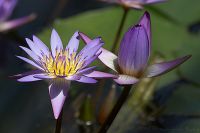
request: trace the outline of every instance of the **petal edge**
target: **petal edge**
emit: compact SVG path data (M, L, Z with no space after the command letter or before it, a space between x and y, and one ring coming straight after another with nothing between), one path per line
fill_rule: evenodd
M172 70L186 61L192 56L190 55L186 55L188 56L181 57L174 60L160 63L154 64L150 66L147 68L146 77L154 77L159 76Z
M121 85L131 85L135 84L140 80L136 78L128 75L118 75L120 76L116 79L114 79L115 82Z

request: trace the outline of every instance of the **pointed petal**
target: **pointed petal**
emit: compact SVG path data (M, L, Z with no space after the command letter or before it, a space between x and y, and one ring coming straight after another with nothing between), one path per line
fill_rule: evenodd
M24 77L17 79L17 81L22 82L29 82L42 80L43 79L39 79L34 77L36 75L34 74L32 75L24 76Z
M121 70L124 74L131 75L140 76L139 74L144 71L148 61L150 53L149 52L149 43L147 35L145 28L141 25L136 25L128 30L124 36L122 41L120 45L119 55L118 58L118 62Z
M45 70L44 69L34 62L33 61L21 56L17 56L18 58L32 65L41 70Z
M118 72L118 71L117 56L111 52L103 48L100 49L102 52L98 57L106 66L110 68L116 72Z
M147 0L146 3L147 4L151 4L156 3L165 2L167 0Z
M145 4L143 0L138 0L140 1L135 0L137 1L133 0L122 0L121 4L122 2L122 5L125 5L127 7L131 7L137 9L143 9L144 8L143 5Z
M31 50L38 56L42 58L43 56L42 57L42 52L40 48L37 46L39 45L37 45L32 41L30 39L26 38L26 41Z
M148 67L147 70L146 76L149 77L153 77L161 75L168 72L172 70L183 63L191 57L191 55L187 55L189 56L186 56L179 58L176 59L171 61L165 62L154 64Z
M34 36L33 37L33 42L36 44L43 54L49 56L49 52L50 53L48 48L38 37Z
M76 80L78 80L82 77L81 76L77 74L78 75L75 75L68 77L63 78L70 81Z
M97 54L85 61L83 66L81 67L83 68L87 67L89 65L95 60L96 60L101 53L99 53Z
M89 77L84 76L80 76L82 77L78 80L76 80L76 81L84 83L96 83L98 81L94 79Z
M84 60L82 59L87 60L89 59L97 53L104 44L101 39L102 38L97 38L93 40L89 43L91 44L86 45L79 53L80 56L81 54L81 60Z
M43 73L42 72L41 70L32 70L30 71L19 74L17 74L9 77L13 78L20 78L30 75Z
M98 55L100 51L101 53L98 57L104 64L116 72L117 72L117 56L111 52L103 48L99 48L101 49L97 52ZM88 44L92 41L88 36L81 32L79 32L79 34L82 40L87 44Z
M79 32L79 34L82 40L87 44L91 42L93 40L88 37L88 36L81 32Z
M78 71L77 74L78 74L81 75L79 74L89 73L93 71L96 67L97 66L91 66L93 67L89 67Z
M31 58L37 62L39 62L40 61L39 56L37 56L34 52L27 48L22 46L18 46L25 51Z
M83 51L84 51L91 48L95 47L102 43L104 43L101 38L102 37L98 37L94 39L89 42L88 45L84 46L84 48L79 52L83 53Z
M116 75L103 72L97 71L93 71L87 74L83 74L86 76L92 78L96 78L100 79L105 78L118 78L118 76Z
M35 19L36 15L34 14L21 18L5 22L2 22L0 25L0 32L4 32L9 30L14 29L27 23Z
M150 14L146 11L142 17L139 22L139 25L142 25L145 29L148 37L149 43L150 47L149 45L149 54L151 50L151 19Z
M55 119L57 119L58 118L61 111L63 107L65 100L67 96L67 93L70 87L70 81L68 81L64 79L55 79L53 80L52 81L52 82L49 87L49 92L51 100L53 110Z
M59 51L63 49L63 45L61 40L58 34L55 29L52 30L51 39L51 48L53 57L55 57L56 53L56 49L57 50Z
M118 75L120 76L116 79L114 79L115 82L121 85L131 85L136 83L140 80L136 78L131 76L125 75Z
M52 79L57 77L54 76L50 76L45 73L40 73L42 74L35 74L34 77L40 79Z
M117 72L117 65L118 67L117 60L117 56L111 52L103 48L99 48L101 49L97 52L98 55L101 51L101 53L98 57L104 64L116 72ZM81 32L79 32L79 34L82 40L87 44L88 44L92 41L88 36Z
M89 43L93 40L88 37L88 36L81 32L79 32L79 34L81 38L84 42L86 44L91 44L93 43ZM95 54L99 54L103 49L104 48L100 48L100 50Z
M79 45L79 35L77 30L71 38L66 48L66 49L70 49L69 50L70 55L72 52L77 52Z

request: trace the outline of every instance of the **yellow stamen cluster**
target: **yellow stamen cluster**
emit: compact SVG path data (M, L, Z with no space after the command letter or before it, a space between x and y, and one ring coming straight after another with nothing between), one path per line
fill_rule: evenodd
M73 75L83 66L84 62L79 60L81 59L79 55L77 56L76 52L71 52L73 53L69 54L69 50L62 50L60 51L56 51L56 53L55 57L52 57L51 53L49 56L44 56L42 60L43 64L43 66L48 74L48 75L52 76L69 77Z

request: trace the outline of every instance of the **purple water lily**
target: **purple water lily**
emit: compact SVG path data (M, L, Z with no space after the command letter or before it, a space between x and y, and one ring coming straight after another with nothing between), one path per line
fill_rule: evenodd
M145 5L153 4L167 1L165 0L100 0L103 1L111 3L116 3L121 5L125 7L131 8L142 9L144 6Z
M60 113L65 100L66 99L68 90L69 90L71 81L76 81L84 83L95 83L98 81L94 78L116 78L118 76L94 70L96 66L88 67L101 53L100 47L104 44L100 37L91 40L90 44L85 46L78 54L77 52L79 44L79 32L75 32L65 49L57 32L53 29L51 36L51 52L48 48L42 41L35 36L33 36L33 41L29 39L26 39L30 49L22 46L20 46L33 60L24 57L18 56L17 57L30 64L34 66L38 70L35 70L21 74L16 75L14 76L18 78L17 81L22 82L28 82L42 80L49 80L50 85L49 86L49 92L55 118L57 119Z
M9 21L7 21L8 19L11 15L17 3L17 0L0 0L0 32L4 32L9 30L12 29L13 29L22 25L31 21L36 17L35 14L32 14L28 16L13 20Z
M148 61L150 56L151 48L151 28L150 15L147 11L145 13L138 24L130 28L125 34L121 42L119 51L118 56L105 49L101 48L102 53L98 58L107 66L113 70L117 73L119 77L113 80L119 84L124 85L136 84L141 78L149 77L147 78L158 76L163 74L173 69L181 64L191 57L190 55L175 59L175 60L159 63L151 65L148 65ZM81 37L87 44L91 41L87 36L82 33L81 32Z

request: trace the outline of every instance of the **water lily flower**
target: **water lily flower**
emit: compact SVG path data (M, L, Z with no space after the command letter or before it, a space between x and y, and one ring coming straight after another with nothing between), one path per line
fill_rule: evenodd
M152 65L148 65L148 61L150 56L151 48L151 29L150 14L146 11L138 24L130 28L125 34L121 42L119 51L118 56L105 49L101 48L102 54L98 57L105 65L113 70L117 73L119 77L113 80L116 82L122 85L129 85L134 84L140 81L141 77L142 78L148 77L146 78L155 77L161 75L173 69L181 64L191 57L190 55L185 56L174 60L160 63L157 63ZM91 41L89 37L88 37L82 33L81 32L81 37L87 44Z
M154 4L157 3L164 2L167 0L100 0L103 1L110 3L115 3L123 6L124 7L128 8L143 9L144 5Z
M33 35L33 41L29 39L25 39L30 49L22 46L19 46L33 59L31 60L21 56L17 56L17 57L30 64L36 68L36 70L31 71L21 74L15 75L15 76L19 82L29 82L41 80L49 80L49 92L55 118L57 119L62 109L65 100L67 96L71 81L76 81L84 83L95 83L98 81L94 78L116 78L116 75L106 73L94 70L95 66L88 67L101 53L100 49L104 43L103 42L100 37L94 38L96 39L91 40L90 45L86 45L79 53L77 52L79 44L79 35L78 31L74 33L67 46L64 48L61 40L58 34L55 30L52 30L51 39L51 52L49 49L40 39Z
M25 24L33 20L34 18L35 20L36 15L34 14L32 14L28 16L13 20L6 21L8 20L8 19L11 15L17 3L17 0L0 0L0 32L4 32L15 28Z

